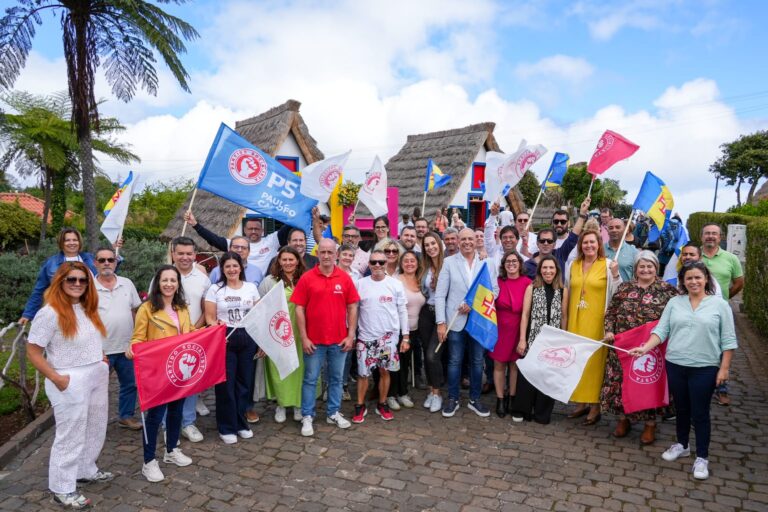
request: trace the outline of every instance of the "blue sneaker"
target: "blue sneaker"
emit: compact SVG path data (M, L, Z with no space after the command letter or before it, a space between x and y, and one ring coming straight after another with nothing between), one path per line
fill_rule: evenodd
M490 416L490 410L485 406L483 404L480 400L473 400L475 401L470 400L468 406L469 409L475 412L478 416L482 417L486 417Z
M448 398L446 401L444 406L442 410L442 417L452 417L456 412L459 408L459 403L456 399Z

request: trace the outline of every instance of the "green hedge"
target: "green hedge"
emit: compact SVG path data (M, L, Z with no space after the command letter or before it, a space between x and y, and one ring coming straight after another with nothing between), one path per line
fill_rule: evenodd
M723 233L727 233L727 225L732 224L742 224L747 226L747 248L745 270L745 286L743 292L744 307L747 315L750 320L760 332L768 332L768 218L728 213L698 212L689 216L687 226L691 240L695 243L700 244L701 228L708 223L716 223L720 225Z
M25 240L29 243L33 243L40 238L41 219L34 214L20 207L17 201L13 203L0 203L0 249L13 248L17 246L22 245Z
M746 313L760 333L768 333L768 218L759 217L747 225L747 247L745 276L744 303Z
M690 215L687 222L687 228L691 241L701 246L701 231L704 225L711 223L715 223L721 226L721 230L723 234L724 241L727 231L728 224L740 224L747 225L759 219L759 217L755 217L737 214L712 212L697 212Z

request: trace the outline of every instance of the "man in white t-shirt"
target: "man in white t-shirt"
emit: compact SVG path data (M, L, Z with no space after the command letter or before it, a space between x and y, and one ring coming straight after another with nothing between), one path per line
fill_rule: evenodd
M279 230L263 238L263 221L258 218L248 218L245 222L243 229L244 234L250 242L250 253L248 259L249 264L258 267L262 274L267 276L269 263L276 255L280 247L280 235L286 236L291 227L286 225ZM195 230L198 235L211 245L222 251L227 251L230 241L208 230L198 223L191 211L187 211L184 216L185 221Z
M110 248L101 248L96 251L94 260L98 273L94 283L99 297L98 312L107 330L107 335L104 339L103 349L109 360L109 366L116 371L119 384L118 426L132 430L142 430L142 424L134 417L136 404L137 393L134 374L133 360L126 357L125 352L129 345L133 330L136 309L141 305L141 300L132 281L115 273L117 259L114 250Z
M191 320L196 327L201 327L205 325L205 319L203 313L203 300L207 291L211 284L209 277L196 264L196 247L193 240L187 237L177 237L171 241L171 254L174 266L179 270L182 280L182 285L189 310ZM182 416L182 435L192 442L199 442L203 440L203 435L195 425L196 414L206 415L210 413L202 401L198 405L198 395L191 395L185 399Z
M410 348L409 333L405 292L401 281L385 274L386 256L383 251L373 250L369 260L371 275L358 281L358 292L360 296L356 352L358 364L357 401L352 422L361 424L367 414L365 399L372 368L379 368L379 401L375 411L385 421L393 420L393 415L386 401L390 383L389 371L398 371L400 367L400 356L398 350L399 334L403 336L402 347L405 352Z
M515 221L515 217L513 212L511 212L508 208L504 207L499 213L499 224L502 228L506 226L513 225Z

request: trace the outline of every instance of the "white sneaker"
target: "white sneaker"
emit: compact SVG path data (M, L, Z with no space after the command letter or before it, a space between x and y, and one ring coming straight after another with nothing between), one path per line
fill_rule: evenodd
M70 493L54 493L53 498L54 503L64 506L65 508L80 509L86 509L91 507L91 500L82 495L76 491Z
M431 395L435 398L433 398L432 403L429 409L431 413L440 412L442 409L443 405L443 401L441 395Z
M153 459L152 461L143 464L142 471L142 475L150 482L159 482L164 480L164 475L160 469L157 460Z
M240 430L236 433L242 438L245 439L249 439L253 437L253 431L249 429L244 429L246 430Z
M191 442L195 443L203 441L204 438L202 434L196 426L192 424L182 428L181 435L186 438Z
M404 395L399 397L398 396L397 401L404 407L409 408L413 408L414 404L411 398L407 395Z
M668 449L662 454L662 458L666 461L674 461L680 457L685 457L690 456L690 448L685 448L679 443L675 443Z
M423 408L430 409L435 396L437 396L431 393L427 393L427 397L425 400L423 404Z
M294 407L293 410L293 417L294 421L301 422L303 418L300 407Z
M708 466L708 460L700 457L697 457L693 465L693 477L699 480L703 480L707 479L709 475Z
M196 402L195 409L198 415L203 416L208 416L210 413L210 411L205 404L201 396L198 396Z
M182 453L182 451L178 448L174 448L172 452L169 453L166 451L163 459L165 463L171 463L181 467L187 466L192 463L192 459Z
M286 420L286 411L285 407L277 406L275 410L275 416L274 418L276 423L284 423Z
M333 415L328 417L327 418L327 423L334 424L342 429L350 428L351 424L339 411Z
M399 403L395 397L388 397L387 399L387 403L390 409L396 411L401 409L401 407Z
M234 434L221 434L220 432L219 436L222 441L226 444L236 444L237 442L237 436Z
M301 435L306 437L313 436L314 432L313 425L313 416L303 416L302 420Z

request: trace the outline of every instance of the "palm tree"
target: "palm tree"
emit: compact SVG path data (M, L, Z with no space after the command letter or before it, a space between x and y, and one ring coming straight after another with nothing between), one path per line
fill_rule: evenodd
M23 92L14 92L3 97L2 101L17 114L1 114L0 119L0 143L3 151L0 155L0 172L5 172L13 164L20 175L39 175L45 201L41 230L41 240L45 238L49 210L52 211L52 228L55 233L63 224L66 208L66 185L74 186L79 182L77 170L81 167L78 157L78 144L72 128L71 108L67 95L63 93L47 96L38 96ZM92 136L93 149L125 164L141 161L126 146L114 140L113 135L125 129L115 118L103 118Z
M48 10L59 14L63 33L64 55L66 59L69 94L72 104L72 118L78 143L84 197L87 243L90 250L95 250L98 238L98 224L94 182L92 127L99 124L97 104L94 91L96 69L103 64L107 80L116 98L127 102L131 100L138 86L155 95L158 87L154 50L161 56L182 88L189 92L188 75L178 55L187 51L184 42L199 37L197 31L189 24L145 0L18 0L19 5L6 9L4 17L0 19L0 87L10 88L25 64L38 26L42 24L41 13ZM187 0L157 0L157 3L185 4Z

